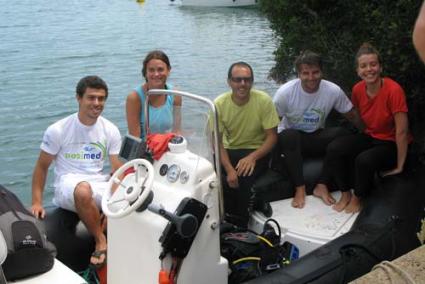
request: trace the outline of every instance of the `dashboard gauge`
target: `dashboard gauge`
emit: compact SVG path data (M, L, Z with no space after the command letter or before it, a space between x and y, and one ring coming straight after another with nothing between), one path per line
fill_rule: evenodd
M181 170L179 166L175 164L173 164L168 168L167 175L167 180L172 183L176 182L178 179L180 175Z
M180 175L180 181L183 185L184 184L189 180L189 173L188 175L187 171L182 171Z
M164 165L161 165L159 172L161 176L165 176L166 175L168 170L168 165L166 164L162 164Z
M170 143L171 142L173 144L179 144L183 143L184 139L182 136L177 136L179 135L175 136L171 139Z

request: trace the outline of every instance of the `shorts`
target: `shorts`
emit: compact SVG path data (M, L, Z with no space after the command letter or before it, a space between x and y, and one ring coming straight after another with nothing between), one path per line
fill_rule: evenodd
M109 175L94 175L72 174L65 174L60 177L59 182L55 185L55 189L53 201L53 204L57 206L71 211L76 212L74 196L74 191L77 185L81 182L88 182L92 190L92 196L98 208L101 209L102 196L109 188L109 183L108 181L110 177Z

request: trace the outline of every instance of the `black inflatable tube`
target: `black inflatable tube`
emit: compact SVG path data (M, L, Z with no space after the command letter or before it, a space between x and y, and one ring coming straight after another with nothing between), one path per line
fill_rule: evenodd
M55 207L48 207L46 211L45 223L47 232L47 236L50 241L54 243L57 249L57 259L69 267L76 272L81 271L86 269L89 263L91 253L94 251L95 243L93 238L88 232L83 225L79 225L80 220L76 213Z
M373 266L383 260L391 260L421 245L416 236L418 225L423 214L425 200L424 179L425 169L421 168L412 173L399 176L395 176L377 180L377 187L365 201L364 207L357 219L350 232L334 240L278 271L247 282L251 284L270 283L289 283L293 284L308 283L347 283L369 272Z

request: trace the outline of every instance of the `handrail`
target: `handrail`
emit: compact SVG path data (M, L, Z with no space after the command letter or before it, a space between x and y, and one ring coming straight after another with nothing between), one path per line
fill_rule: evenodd
M210 110L213 115L214 141L214 157L215 167L217 175L217 183L219 191L219 210L220 222L224 221L224 202L223 191L221 181L221 170L219 145L217 116L217 112L214 103L210 100L206 98L187 92L179 91L175 90L161 89L150 89L146 94L147 98L144 107L145 128L145 132L146 138L149 131L149 95L161 95L165 94L174 96L179 95L177 96L187 97L198 101L204 103L209 106Z

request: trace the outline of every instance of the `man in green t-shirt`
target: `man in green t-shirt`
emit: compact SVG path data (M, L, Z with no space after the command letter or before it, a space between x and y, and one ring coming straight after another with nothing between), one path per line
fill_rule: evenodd
M237 224L246 228L249 217L248 205L251 195L251 189L257 177L267 169L268 163L267 155L271 151L277 140L277 127L279 120L277 113L271 98L267 93L252 89L254 76L251 66L244 62L236 62L229 67L227 82L232 90L222 94L214 100L218 114L218 121L220 136L220 147L221 163L225 171L227 187L224 191L226 213L237 217Z

